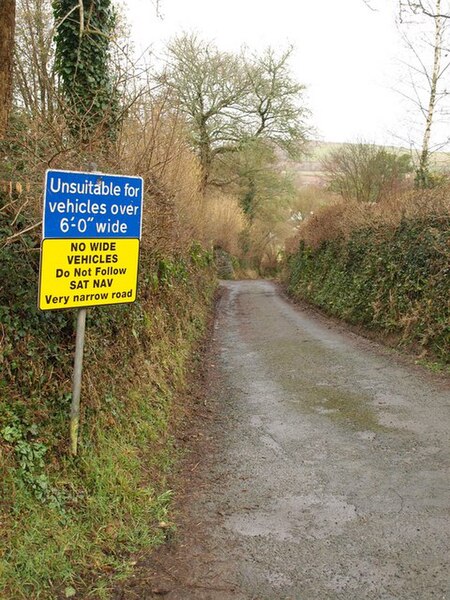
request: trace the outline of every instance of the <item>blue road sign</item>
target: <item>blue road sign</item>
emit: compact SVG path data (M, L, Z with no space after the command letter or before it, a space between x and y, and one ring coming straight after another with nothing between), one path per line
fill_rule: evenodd
M143 191L143 180L139 177L54 170L48 170L46 174L43 217L43 238L141 238Z

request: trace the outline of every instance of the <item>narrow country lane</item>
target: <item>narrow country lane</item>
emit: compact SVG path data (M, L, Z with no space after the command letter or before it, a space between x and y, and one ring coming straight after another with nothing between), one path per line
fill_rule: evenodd
M215 450L211 458L197 468L200 474L187 504L187 513L174 554L157 569L161 578L138 597L196 600L323 600L327 599L358 600L421 600L450 598L449 443L450 390L443 380L399 361L395 354L296 307L280 295L276 286L265 281L223 282L224 292L219 306L214 335L216 350L211 371L215 421L210 430ZM131 589L121 595L128 600L135 597Z

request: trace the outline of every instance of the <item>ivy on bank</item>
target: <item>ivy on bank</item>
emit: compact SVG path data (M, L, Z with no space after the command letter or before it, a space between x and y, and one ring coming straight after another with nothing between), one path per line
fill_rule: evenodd
M412 345L444 362L450 361L450 263L449 258L450 236L450 220L448 216L432 217L404 220L395 228L380 227L355 230L347 241L337 240L327 240L317 249L307 248L303 242L297 252L289 258L289 288L292 294L319 306L330 314L373 330L398 336L403 344Z
M53 0L53 9L56 25L55 43L56 41L55 67L61 81L62 89L68 104L69 112L67 116L72 132L85 141L100 128L110 136L114 136L118 105L116 92L110 75L109 52L111 39L116 23L116 15L110 0Z

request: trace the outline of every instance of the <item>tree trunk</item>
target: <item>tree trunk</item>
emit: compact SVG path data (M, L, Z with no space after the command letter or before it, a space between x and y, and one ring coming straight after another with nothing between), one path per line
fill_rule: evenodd
M4 138L6 131L9 114L12 102L12 88L13 56L16 6L16 0L0 0L0 139Z
M440 76L441 62L442 36L443 28L442 17L440 13L441 7L441 0L436 0L435 32L434 46L433 68L430 80L430 92L429 101L426 114L426 122L416 179L416 182L419 187L429 187L429 162L431 130L433 122L437 96L437 87Z
M199 154L201 170L201 192L205 194L210 174L212 157L211 159L211 144L207 130L206 125L203 119L200 126Z

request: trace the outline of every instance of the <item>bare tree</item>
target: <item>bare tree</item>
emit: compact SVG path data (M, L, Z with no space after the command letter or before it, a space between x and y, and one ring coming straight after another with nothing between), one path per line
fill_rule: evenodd
M56 80L54 70L53 20L51 4L50 0L19 0L17 13L15 63L14 69L17 101L31 116L39 116L45 119L52 117L56 108Z
M422 14L429 17L434 18L438 17L446 19L450 18L450 14L448 10L443 12L441 6L437 7L434 3L433 0L429 0L425 2L422 0L399 0L399 12L401 20L405 11L411 13L418 14Z
M368 0L363 0L364 3L371 11L376 12L377 9L374 8Z
M12 101L12 87L13 57L16 5L15 0L1 0L0 5L0 140L4 137L6 130L8 119Z
M302 102L303 86L293 81L288 69L288 60L292 49L278 56L270 49L258 58L222 52L214 44L202 41L195 35L183 35L172 42L168 48L169 65L162 79L172 92L174 99L186 116L192 131L192 143L198 154L202 169L203 189L209 182L213 163L222 155L238 151L251 139L264 138L291 151L304 141L307 129L304 121L308 113Z
M428 105L425 112L425 126L417 174L417 182L422 187L428 187L429 181L429 160L431 132L436 106L438 90L438 85L443 73L441 69L441 61L443 34L443 19L440 13L441 0L436 0L436 15L433 17L435 28L433 54L433 61L431 75L428 79L430 92L429 95Z
M294 48L290 48L279 55L269 48L260 56L254 57L252 61L247 63L247 70L250 78L251 88L251 104L249 108L244 106L242 110L254 116L255 120L253 137L263 136L285 150L292 156L297 155L307 133L305 119L309 112L301 101L304 86L294 81L289 70L288 62Z
M169 68L165 75L164 80L173 93L175 101L179 103L182 110L186 115L192 128L192 142L198 153L202 169L203 186L206 186L210 173L211 165L215 156L230 146L235 147L241 137L238 116L236 108L248 94L249 86L246 74L242 72L238 59L234 55L219 52L213 44L201 42L195 35L186 35L174 40L168 47L169 61Z
M377 202L401 187L405 179L406 174L412 171L410 154L397 154L375 145L360 142L356 144L345 144L330 153L322 163L330 189L330 190L340 194L345 201L370 202Z
M432 151L431 140L432 131L439 108L439 104L448 96L444 83L444 78L450 65L448 60L443 63L442 56L445 45L445 35L447 31L445 16L442 11L442 0L435 0L426 3L407 0L407 3L400 3L400 16L403 23L407 22L407 13L410 17L415 15L431 17L433 21L433 33L431 37L412 41L407 33L403 36L407 47L413 59L413 63L408 65L410 73L412 95L403 94L415 103L424 119L424 125L416 174L416 182L419 187L428 187L430 183L430 155ZM432 60L427 59L426 53L432 56Z

